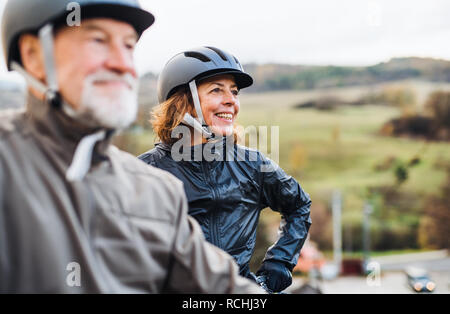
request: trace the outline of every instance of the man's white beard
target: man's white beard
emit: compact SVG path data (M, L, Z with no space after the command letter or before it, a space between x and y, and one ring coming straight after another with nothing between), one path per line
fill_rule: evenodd
M138 80L129 73L122 75L117 74L113 72L105 70L101 70L90 75L85 79L82 93L80 106L78 110L78 115L83 121L91 126L97 126L112 129L124 129L134 122L136 118L138 107L137 91L138 87ZM100 81L123 81L132 88L122 88L102 90L102 87L97 87L94 83Z

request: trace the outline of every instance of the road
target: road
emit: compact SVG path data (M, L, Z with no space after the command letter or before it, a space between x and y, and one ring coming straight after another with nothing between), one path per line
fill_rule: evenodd
M365 276L348 276L338 278L330 281L324 281L317 283L323 294L414 294L415 292L407 285L406 276L403 272L393 272L383 272L380 278L379 284L368 283ZM431 278L436 282L436 288L434 293L439 294L450 294L450 274L443 275L442 273L430 272ZM301 286L305 283L305 280L298 278L294 278L293 285L287 290L292 293Z
M380 266L380 276L376 277L373 275L368 277L364 276L342 276L330 281L318 281L317 284L323 293L342 294L407 294L416 293L407 285L406 274L403 272L406 267L413 266L424 268L429 272L431 278L436 284L435 294L450 294L450 258L445 251L434 251L436 252L392 256L380 258L375 258L371 261L376 261ZM293 293L307 281L299 277L294 277L293 284L287 291Z

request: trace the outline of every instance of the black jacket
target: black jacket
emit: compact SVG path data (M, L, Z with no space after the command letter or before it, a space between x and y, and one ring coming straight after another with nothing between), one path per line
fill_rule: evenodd
M189 205L189 214L195 218L200 224L207 240L227 252L235 258L240 268L241 275L252 278L249 269L249 264L255 245L257 226L261 210L267 207L282 214L278 240L269 248L264 259L283 262L291 271L296 264L311 223L310 214L311 199L295 179L285 173L280 167L257 151L238 145L223 146L211 151L216 154L216 160L208 161L203 158L197 158L198 162L194 160L194 150L204 148L205 144L191 147L191 160L174 161L171 154L171 146L163 143L158 143L155 148L138 157L148 164L170 172L183 182Z

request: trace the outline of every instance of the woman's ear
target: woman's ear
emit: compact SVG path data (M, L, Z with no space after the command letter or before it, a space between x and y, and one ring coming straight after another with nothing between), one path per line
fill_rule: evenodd
M42 50L39 39L35 35L29 34L23 34L19 39L19 49L23 66L24 66L24 69L37 79L43 81L45 80L45 71L44 60Z

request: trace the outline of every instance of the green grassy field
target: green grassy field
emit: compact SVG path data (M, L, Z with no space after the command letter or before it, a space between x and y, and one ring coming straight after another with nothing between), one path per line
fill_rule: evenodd
M393 107L374 105L355 106L345 105L331 111L323 111L312 109L293 109L295 104L318 96L321 91L307 92L282 92L263 94L245 94L241 96L241 109L238 122L243 126L279 126L279 164L288 173L294 176L312 197L313 202L319 200L327 205L333 191L337 189L343 192L343 213L344 229L346 223L361 224L363 204L366 198L366 192L368 187L378 187L395 186L396 179L392 170L376 171L375 167L391 157L406 163L414 157L419 156L420 163L409 170L409 178L397 190L404 195L414 195L412 208L397 208L393 205L383 210L392 212L383 214L383 219L373 222L373 226L380 228L386 226L395 225L400 228L409 228L411 224L402 225L404 221L420 219L419 215L428 196L438 194L446 176L442 169L436 168L436 163L450 160L450 144L443 142L427 143L423 140L388 137L378 134L383 124L393 118L401 115L400 110ZM269 239L275 239L279 215L266 210L261 217L271 228ZM339 89L340 96L350 94L349 99L358 94L358 89ZM421 89L427 92L433 89L428 85Z
M443 142L435 142L427 143L422 140L388 137L378 134L383 124L393 118L401 115L400 110L393 107L377 105L352 106L343 105L334 110L324 111L313 109L294 109L296 104L325 95L336 95L342 99L352 100L373 87L353 87L322 90L276 92L240 95L241 107L237 123L244 127L254 126L279 127L279 164L289 174L295 177L312 197L314 203L322 202L327 207L332 192L337 189L343 192L343 218L344 224L349 221L356 225L361 225L362 211L368 187L378 187L395 186L396 179L392 170L376 171L374 167L394 158L405 163L418 155L420 163L409 170L409 178L400 186L395 188L407 199L411 198L409 203L391 204L384 209L387 213L380 214L381 218L372 225L378 228L391 225L397 228L409 228L413 225L417 226L421 209L428 196L439 193L440 187L446 178L445 173L435 165L444 161L450 162L450 144ZM136 155L140 154L154 146L154 136L150 131L131 133L120 146ZM438 85L407 82L409 88L417 89L418 99L425 99L427 94L434 89L450 88L450 85ZM261 217L269 227L269 240L274 239L280 216L267 209Z
M444 174L433 166L438 159L450 159L450 145L446 143L431 143L427 144L423 141L410 139L386 137L377 133L384 123L400 114L396 108L372 105L360 106L344 106L332 111L320 111L313 109L295 109L289 106L293 96L291 92L285 94L277 93L277 104L268 105L260 95L243 95L241 99L241 109L238 122L243 126L279 126L279 162L281 167L299 179L304 187L312 193L333 189L341 189L345 191L354 191L369 185L387 184L395 181L392 172L374 172L374 166L391 156L407 161L421 151L422 162L410 172L411 177L405 184L404 189L418 192L433 193L445 178ZM273 95L268 95L267 101L273 101Z

